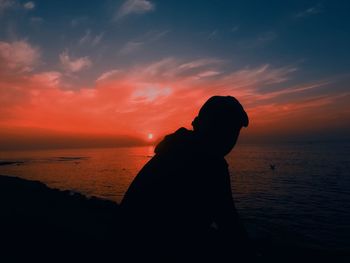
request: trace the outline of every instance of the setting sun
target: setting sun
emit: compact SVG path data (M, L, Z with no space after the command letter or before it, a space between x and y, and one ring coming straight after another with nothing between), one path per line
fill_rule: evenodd
M147 140L152 140L153 138L153 134L151 133L149 133L147 137L149 139Z

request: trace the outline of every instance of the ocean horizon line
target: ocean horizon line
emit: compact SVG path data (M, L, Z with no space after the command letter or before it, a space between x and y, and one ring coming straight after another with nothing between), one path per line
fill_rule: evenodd
M30 147L4 148L0 148L0 152L25 151L37 151L60 150L65 150L102 149L123 148L146 147L154 147L162 140L158 140L155 142L134 143L126 144L96 145L97 146L85 145L78 146L74 145L70 146L69 145L57 146L44 146ZM316 139L314 140L274 140L276 141L270 140L248 140L237 143L237 146L254 145L272 145L270 146L281 145L300 144L335 143L350 143L350 139Z

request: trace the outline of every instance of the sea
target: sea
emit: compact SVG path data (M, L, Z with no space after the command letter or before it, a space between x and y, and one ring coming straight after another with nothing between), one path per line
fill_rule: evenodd
M293 243L312 248L350 250L350 142L318 142L298 143L294 142L279 144L240 144L226 157L230 171L233 196L238 211L249 233L253 238ZM39 150L33 151L0 151L0 174L14 176L31 180L37 180L53 188L78 192L90 196L94 196L120 202L128 187L143 165L151 159L154 154L154 146L139 147L80 149Z

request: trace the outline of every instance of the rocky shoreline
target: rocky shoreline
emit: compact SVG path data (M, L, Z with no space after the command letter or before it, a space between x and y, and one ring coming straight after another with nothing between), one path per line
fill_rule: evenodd
M72 192L48 188L45 184L37 181L31 181L9 176L0 176L1 237L2 249L11 258L26 259L30 258L36 260L43 259L47 260L52 257L64 259L68 258L90 259L94 257L110 258L116 251L112 248L118 238L119 216L119 206L114 202L97 198L88 198L81 194Z

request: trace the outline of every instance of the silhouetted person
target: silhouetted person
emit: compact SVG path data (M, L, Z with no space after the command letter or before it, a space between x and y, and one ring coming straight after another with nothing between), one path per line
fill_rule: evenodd
M174 133L166 136L155 148L155 155L141 170L128 189L121 204L121 208L124 213L126 233L132 257L136 255L143 259L167 262L183 262L200 260L231 261L235 258L249 256L247 250L249 249L247 235L236 211L232 196L228 166L224 158L234 147L238 138L241 128L248 126L248 117L242 106L233 96L212 96L201 108L198 115L192 123L193 131L181 128Z

